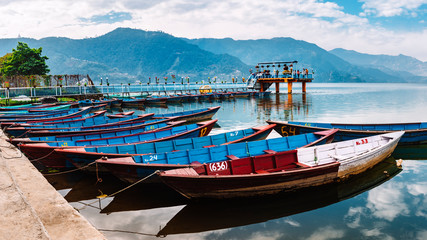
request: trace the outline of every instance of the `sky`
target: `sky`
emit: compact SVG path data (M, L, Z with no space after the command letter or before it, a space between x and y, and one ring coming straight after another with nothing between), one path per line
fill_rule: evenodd
M0 0L0 38L9 38L26 37L39 39L46 37L64 37L79 39L101 36L119 27L126 27L151 31L161 31L177 37L196 38L232 38L236 40L257 39L267 39L275 37L288 37L313 43L327 50L342 48L370 54L405 55L417 58L422 61L427 61L427 0L72 0Z

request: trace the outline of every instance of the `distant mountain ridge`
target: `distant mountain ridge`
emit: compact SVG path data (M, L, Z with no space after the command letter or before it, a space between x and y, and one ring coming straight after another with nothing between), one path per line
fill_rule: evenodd
M18 41L23 41L28 43L30 47L43 47L42 54L49 57L47 63L51 70L51 74L59 74L88 73L95 80L108 75L111 82L134 82L140 80L146 82L150 76L153 82L155 77L162 78L168 76L168 82L172 82L171 75L175 75L179 77L190 77L191 81L196 81L216 76L225 79L225 76L240 75L248 72L249 67L237 58L226 54L215 54L201 49L195 45L189 44L183 40L161 32L154 32L123 28L119 28L111 32L96 38L75 40L66 38L57 38L51 37L38 40L32 39L0 39L0 55L3 55L15 48Z
M109 77L111 83L132 83L138 80L146 82L150 76L152 81L157 77L162 79L167 76L168 82L172 82L171 75L176 75L179 82L181 77L190 77L191 81L206 81L208 77L217 77L221 80L226 80L230 81L232 77L247 77L257 62L297 60L299 69L306 68L315 70L315 82L427 82L426 77L401 71L406 68L400 60L393 58L387 58L390 64L380 65L379 61L369 60L379 55L373 55L367 56L341 50L326 51L314 44L289 38L281 38L250 40L234 40L230 38L220 39L194 39L178 38L162 32L145 31L127 28L119 28L100 37L76 40L67 38L50 37L37 40L28 38L0 39L0 57L13 50L16 46L18 41L27 42L31 48L43 47L43 54L49 57L47 63L51 70L51 74L89 74L95 82L99 82L100 77ZM427 72L422 62L414 59L412 66L417 65L417 72ZM393 67L393 61L398 61L399 68Z
M376 55L360 53L352 50L346 50L341 48L337 48L330 51L329 52L334 54L339 57L347 61L352 64L359 65L383 66L383 68L387 68L394 71L402 71L409 72L415 75L420 76L427 76L427 62L423 62L412 57L406 56L401 54L397 56L383 55Z

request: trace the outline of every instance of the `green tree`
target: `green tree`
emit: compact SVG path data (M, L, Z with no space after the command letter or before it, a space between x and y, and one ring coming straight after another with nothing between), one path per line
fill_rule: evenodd
M13 53L8 53L2 57L0 57L0 69L4 68L3 67L4 62L9 59L11 58L12 54ZM0 70L0 75L1 77L2 73Z
M29 47L26 43L18 42L17 48L13 50L11 57L6 58L0 70L2 74L7 76L18 75L46 75L50 71L46 63L47 57L41 55L42 51L41 47L37 49Z

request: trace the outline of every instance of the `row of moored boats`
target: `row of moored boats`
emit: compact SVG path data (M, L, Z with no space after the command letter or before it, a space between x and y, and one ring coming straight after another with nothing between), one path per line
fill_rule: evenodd
M77 168L87 172L108 172L129 183L136 183L148 177L147 182L162 181L188 198L226 198L256 196L327 184L365 171L391 155L398 144L419 144L427 142L427 123L350 125L317 123L268 121L267 125L217 134L209 134L218 120L212 118L220 108L219 106L187 111L162 114L148 113L136 116L131 112L106 115L105 103L77 108L72 104L34 104L0 108L0 123L3 130L11 137L9 141L20 149L37 166L49 168ZM283 137L266 139L272 130L277 131Z

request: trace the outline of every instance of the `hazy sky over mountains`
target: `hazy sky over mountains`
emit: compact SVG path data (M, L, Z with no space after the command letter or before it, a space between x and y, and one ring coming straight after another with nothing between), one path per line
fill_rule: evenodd
M159 30L178 37L197 38L215 38L254 39L278 37L289 37L314 43L328 50L339 47L364 53L397 55L402 54L415 57L423 61L427 61L427 0L299 0L215 0L106 0L50 0L0 0L0 38L13 38L20 37L40 38L53 36L74 38L74 39L100 36L119 27L127 27L153 31Z

